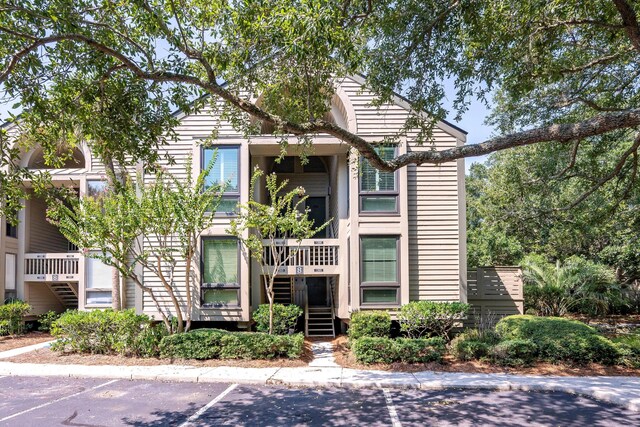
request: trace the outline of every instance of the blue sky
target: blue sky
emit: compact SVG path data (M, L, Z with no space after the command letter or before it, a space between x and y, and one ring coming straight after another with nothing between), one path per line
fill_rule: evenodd
M484 122L488 114L486 107L480 102L472 102L469 108L460 121L455 121L452 117L448 120L455 124L468 132L467 139L467 144L474 144L482 142L488 139L491 135L493 131L492 127L488 126ZM3 123L8 117L8 113L15 101L11 101L4 103L0 99L0 123ZM482 157L466 158L466 172L468 172L471 164L478 162L484 162L487 156L480 156ZM14 114L19 111L13 111Z

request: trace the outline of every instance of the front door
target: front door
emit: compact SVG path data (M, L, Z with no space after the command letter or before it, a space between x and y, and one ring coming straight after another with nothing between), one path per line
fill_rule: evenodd
M309 306L327 306L327 281L326 277L307 277L306 281L308 297L308 302Z
M308 197L306 200L306 206L309 210L309 219L313 221L314 227L318 227L322 225L327 221L326 202L326 197ZM316 238L321 237L325 237L328 235L326 233L327 229L325 228L312 237Z

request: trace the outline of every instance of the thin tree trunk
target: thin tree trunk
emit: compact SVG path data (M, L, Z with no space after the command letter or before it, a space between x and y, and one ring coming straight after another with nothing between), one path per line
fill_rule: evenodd
M273 319L274 303L273 286L275 278L275 274L274 274L270 277L269 281L269 285L267 291L267 295L269 303L269 334L272 335L273 333Z
M193 256L189 255L186 260L186 275L185 279L186 293L186 299L187 303L186 312L186 319L185 332L190 330L192 320L191 316L192 312L192 305L191 282L191 271L192 257Z
M112 308L117 311L122 309L120 287L120 274L117 268L112 267ZM105 157L104 161L108 187L110 191L117 192L119 188L119 184L115 170L113 159L110 157Z
M184 322L181 307L170 284L167 281L162 272L162 261L158 256L157 261L157 265L159 277L165 289L169 295L176 311L176 316L178 324L177 327L177 332L184 332Z

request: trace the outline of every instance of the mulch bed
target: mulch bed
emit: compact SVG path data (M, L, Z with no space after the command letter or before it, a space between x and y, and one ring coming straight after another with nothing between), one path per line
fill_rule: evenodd
M305 367L313 358L310 341L305 340L304 351L302 357L298 359L291 359L283 358L267 360L252 360L218 359L206 360L176 359L149 358L129 357L117 355L85 354L68 354L55 352L48 349L42 349L5 359L5 361L20 363L63 364L102 365L145 366L168 365L184 365L200 367L212 367L225 366L259 368L274 367Z
M48 333L38 332L30 332L23 335L10 336L6 336L0 337L0 352L28 346L44 342L51 341L53 338Z
M592 364L582 366L560 365L545 363L539 363L533 366L524 368L512 368L496 366L485 362L475 361L462 362L455 360L451 355L446 355L442 363L412 364L408 363L376 364L365 365L357 362L348 347L348 340L346 336L340 336L333 340L336 363L345 368L406 372L434 371L439 372L476 373L502 373L524 375L569 376L640 376L640 369L636 369L614 366L607 366Z

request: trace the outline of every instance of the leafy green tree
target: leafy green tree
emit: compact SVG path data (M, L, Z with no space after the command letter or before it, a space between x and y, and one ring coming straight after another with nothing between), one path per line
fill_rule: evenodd
M278 182L276 174L271 174L266 177L266 191L269 199L267 203L260 203L254 199L256 187L264 175L263 171L256 167L251 180L250 192L251 198L246 204L242 204L237 218L232 220L228 233L238 238L242 243L247 259L253 258L260 267L264 281L266 294L269 305L269 333L273 335L274 301L274 283L281 267L286 265L297 256L303 239L311 238L320 231L327 227L331 220L318 226L308 217L309 209L302 209L307 198L304 188L298 187L289 191L285 191L289 181ZM288 239L296 241L297 245L285 245L281 242Z
M29 107L31 93L49 87L48 82L74 75L84 81L107 80L123 72L168 94L167 100L182 105L200 95L211 95L198 101L194 108L221 100L225 106L224 116L249 133L248 115L273 126L278 134L292 134L307 142L317 133L333 135L360 152L376 168L391 171L410 164L439 163L547 141L562 149L572 145L582 152L613 134L620 149L617 162L594 181L594 187L619 175L620 169L634 163L640 143L633 130L640 124L639 88L636 84L640 51L639 3L626 0L568 1L507 0L426 0L386 1L352 0L265 0L246 2L183 0L129 0L120 2L97 0L3 0L0 12L0 81L7 96L20 98ZM415 150L388 160L382 159L369 140L323 119L337 81L355 72L366 75L366 87L376 94L375 106L391 100L394 91L404 94L412 107L409 119L393 138L407 137L408 142L430 142L435 121L446 117L445 96L453 96L454 112L462 114L473 97L491 105L499 135L479 144L440 150ZM456 85L452 95L444 92L448 80ZM261 103L255 102L254 94L262 94Z
M171 317L176 316L178 333L190 328L193 305L192 287L193 267L197 264L196 255L199 238L202 232L213 224L215 211L220 201L223 190L219 185L205 186L206 178L214 161L193 181L189 167L187 179L181 179L163 171L157 172L151 183L145 185L140 177L137 182L127 180L121 184L120 191L111 191L99 198L85 197L70 206L60 200L49 209L49 216L67 239L84 250L87 256L94 257L118 270L123 276L132 280L152 300L168 331L173 332ZM173 312L161 306L158 297L158 290L146 285L139 273L139 267L153 274L158 280L173 306ZM185 268L184 282L178 281L176 274L183 264ZM185 289L186 304L182 304L177 295L179 289ZM186 327L183 313L186 313Z

